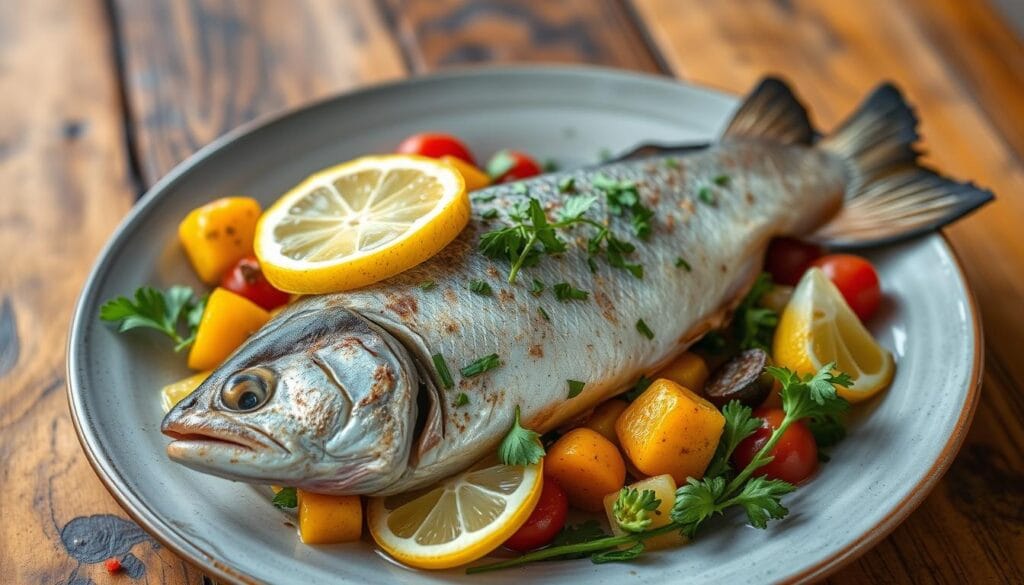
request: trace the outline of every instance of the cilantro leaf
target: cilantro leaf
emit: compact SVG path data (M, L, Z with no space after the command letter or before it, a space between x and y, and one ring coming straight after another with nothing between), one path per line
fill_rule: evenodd
M557 220L560 222L569 222L577 220L583 216L593 205L599 199L595 196L574 195L566 198L562 207L557 214Z
M830 363L825 365L815 374L807 374L803 378L785 368L769 367L765 370L781 383L783 408L787 417L796 420L834 415L846 411L849 406L848 402L838 395L834 388L835 384L846 386L852 385L852 379L846 374L831 374L836 364Z
M781 497L795 490L795 486L782 480L774 479L768 479L762 476L757 476L749 480L744 486L742 491L733 499L736 505L740 506L745 510L750 525L762 529L766 528L768 520L784 518L788 513L788 509L781 504Z
M722 509L718 503L725 493L727 483L723 477L715 477L699 480L689 477L686 485L677 489L675 502L670 516L673 522L679 524L683 533L691 538L703 522L714 515L721 513Z
M132 300L122 295L101 305L99 316L101 320L118 323L118 332L125 332L133 329L146 328L157 330L169 337L175 344L175 351L179 351L191 345L205 306L205 297L196 299L191 288L184 286L171 286L165 292L149 286L137 289ZM179 332L184 328L188 332L185 336Z
M569 379L571 380L567 380L569 390L567 397L568 399L574 398L580 394L583 390L585 386L585 382Z
M275 494L272 500L273 505L279 508L297 508L297 492L295 487L284 487Z
M512 426L498 448L498 456L505 465L533 465L540 461L545 454L544 449L539 439L539 434L534 431L523 428L520 424L520 408L516 405L514 419Z
M725 419L725 425L715 453L705 473L705 477L716 477L724 474L730 470L730 457L737 446L746 438L755 432L763 423L762 419L752 416L752 410L735 399L723 406L722 413Z
M833 414L810 417L807 422L808 427L815 439L816 444L820 450L836 445L846 436L846 429L838 415Z

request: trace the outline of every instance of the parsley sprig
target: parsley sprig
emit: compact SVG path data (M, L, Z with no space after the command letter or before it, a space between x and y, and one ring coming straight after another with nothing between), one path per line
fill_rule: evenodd
M520 407L516 406L512 426L499 446L498 455L504 465L533 465L540 461L546 453L537 432L522 427L520 423Z
M510 263L508 282L513 283L521 269L536 265L544 254L553 255L565 252L569 247L558 232L576 226L590 226L595 230L588 240L587 249L591 258L604 254L611 266L625 270L638 278L643 277L643 268L638 264L628 262L625 257L636 249L632 244L615 236L607 225L585 216L599 198L592 195L573 195L566 197L554 221L549 220L539 200L533 197L528 197L512 206L507 215L513 224L481 235L479 249L488 258L505 260Z
M165 291L148 286L137 289L134 295L134 300L123 296L107 301L100 307L100 316L101 320L119 323L118 331L123 332L139 328L148 328L157 330L168 336L175 344L175 351L180 351L191 345L194 340L196 331L205 308L206 297L196 298L191 288L186 286L172 286Z
M616 521L629 532L618 536L608 536L597 530L574 530L573 538L555 542L551 547L498 562L469 568L466 573L478 573L518 566L546 559L590 557L594 563L632 560L643 553L645 540L659 535L678 531L692 537L707 519L734 507L743 509L751 526L765 528L769 520L783 518L789 512L780 499L796 487L786 482L752 474L772 460L771 451L789 427L797 421L835 415L846 410L849 404L836 393L835 386L851 386L852 379L844 373L832 374L835 363L829 363L816 373L801 376L785 368L771 367L766 370L781 383L784 418L749 464L734 475L726 463L733 449L761 425L762 420L752 417L751 409L734 400L722 410L726 420L719 448L703 480L691 478L678 489L668 524L651 530L641 525L652 507L653 493L649 496L622 491L613 509Z

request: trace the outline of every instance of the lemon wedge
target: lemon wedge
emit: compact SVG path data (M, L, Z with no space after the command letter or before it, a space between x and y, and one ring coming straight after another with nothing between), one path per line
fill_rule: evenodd
M285 194L263 214L256 228L254 249L266 278L277 288L292 293L315 294L348 290L371 284L404 271L433 256L453 240L469 221L470 205L463 178L457 169L443 161L411 155L387 155L364 157L323 170L311 176Z
M850 402L864 401L888 386L893 376L895 367L892 355L878 344L846 303L840 292L821 270L813 268L803 276L781 316L773 341L773 356L777 364L802 374L816 372L827 363L835 362L837 369L850 375L854 382L849 388L837 387L838 394Z
M168 412L178 403L194 391L212 372L210 371L204 371L164 386L161 391L161 405L164 412Z
M424 569L444 569L466 564L484 556L502 544L525 523L538 501L542 487L542 462L528 466L507 466L491 460L431 487L405 494L370 499L367 508L369 529L377 544L397 560L412 567Z

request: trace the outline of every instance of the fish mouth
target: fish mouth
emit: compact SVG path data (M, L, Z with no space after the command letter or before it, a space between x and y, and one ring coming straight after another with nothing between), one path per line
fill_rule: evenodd
M276 451L289 452L280 443L257 429L232 427L227 429L211 425L184 424L174 420L160 430L173 441L167 446L167 453L174 459L186 459L192 456L212 451L229 451L249 453Z

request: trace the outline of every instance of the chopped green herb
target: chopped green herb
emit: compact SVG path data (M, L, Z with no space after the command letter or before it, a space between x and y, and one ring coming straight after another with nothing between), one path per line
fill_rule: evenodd
M442 354L438 353L432 356L432 360L436 370L441 380L443 385L446 389L450 389L454 387L454 382L447 364Z
M543 307L538 306L537 310L539 315L546 321L550 322L550 317L546 311Z
M769 351L779 317L777 311L758 305L761 299L773 286L771 276L767 273L762 273L757 278L749 291L735 311L733 319L733 332L740 349L760 348Z
M654 333L644 321L643 319L639 319L636 323L636 327L637 331L644 335L647 339L651 340L655 337Z
M683 268L687 272L691 272L692 268L690 264L682 257L677 257L674 265L678 268Z
M716 201L715 197L710 188L706 186L702 186L698 191L698 199L703 203L709 205L715 205Z
M513 193L520 195L528 195L529 191L528 187L523 183L516 183L512 185L512 189Z
M538 279L534 278L532 281L531 286L529 291L533 296L538 296L544 291L545 287L544 283Z
M460 372L466 378L477 376L502 365L500 358L497 354L490 354L474 361L461 369Z
M184 286L172 286L164 292L152 287L141 287L135 291L134 300L121 296L108 301L101 306L99 314L101 320L119 323L118 332L124 332L138 328L148 328L157 330L171 338L175 345L175 351L181 351L193 343L200 319L205 308L206 298L196 298L191 288ZM188 332L184 337L180 333L181 328Z
M501 150L490 159L486 165L485 170L489 177L494 181L504 175L516 165L516 160L509 150Z
M491 202L496 198L496 194L491 192L478 193L471 194L471 201L481 203Z
M560 193L569 193L575 191L575 177L569 176L560 180L558 184L558 188Z
M480 215L482 219L489 220L497 218L499 214L498 210L495 208L490 208Z
M539 439L539 434L534 431L523 428L520 424L520 407L516 406L512 426L499 446L498 455L503 464L520 466L537 464L545 454L545 450Z
M421 281L417 286L420 290L427 291L433 290L437 286L435 281L431 280Z
M588 256L587 260L587 264L589 269L591 273L596 273L598 269L596 262L592 256Z
M713 181L715 185L720 186L726 186L730 184L730 177L724 174L714 177Z
M605 194L609 213L618 216L624 216L627 212L631 215L630 220L635 235L641 239L646 239L650 234L651 227L650 220L655 214L641 202L637 185L632 181L616 181L602 174L597 174L592 181L592 186Z
M469 403L469 396L463 392L458 394L453 404L453 406L457 408L465 405Z
M474 293L483 296L493 296L493 291L490 285L485 281L478 279L472 279L469 284L469 290Z
M666 158L664 163L667 168L673 169L677 169L681 167L679 160L675 158Z
M571 284L563 282L563 283L554 284L553 289L555 296L559 301L566 302L572 300L587 300L590 292L574 288Z
M283 487L273 497L272 502L275 507L291 509L297 507L297 490L293 487Z
M569 379L571 380L567 380L569 390L567 397L571 399L579 395L583 390L585 386L585 382Z
M641 395L654 381L642 375L641 376L630 390L623 395L626 400L631 402Z
M542 164L542 168L543 172L548 173L558 171L559 167L558 163L552 159L545 159Z
M711 331L706 334L695 344L695 348L710 354L716 355L722 353L728 346L728 342L723 334L719 331Z

